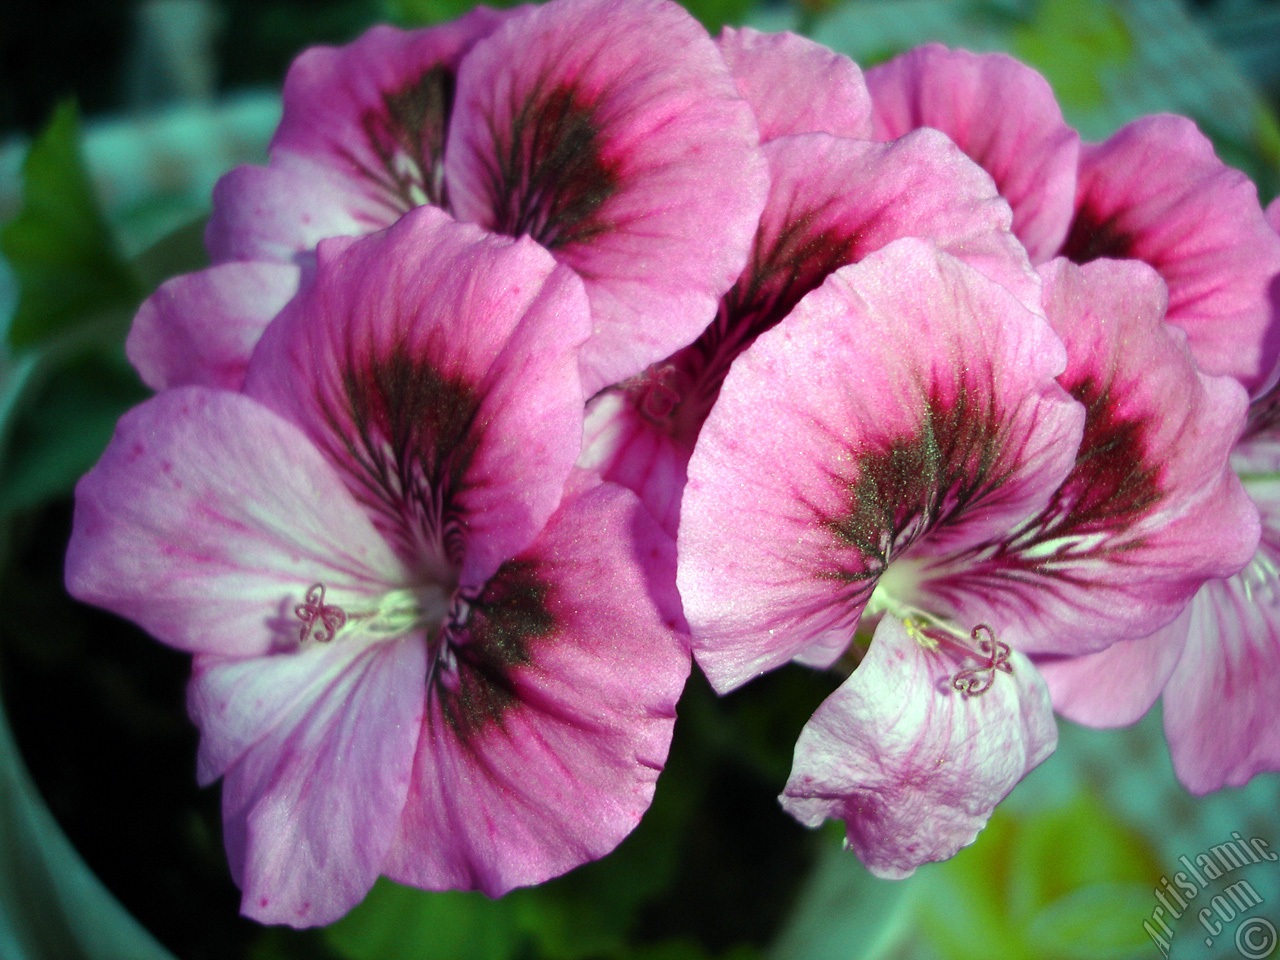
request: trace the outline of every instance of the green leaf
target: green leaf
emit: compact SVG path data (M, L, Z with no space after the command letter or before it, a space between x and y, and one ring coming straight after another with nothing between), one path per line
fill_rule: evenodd
M455 19L463 15L476 6L475 0L383 0L384 15L388 19L402 26L409 27L418 27L432 25ZM502 8L516 5L521 0L486 0L486 6Z
M0 248L15 272L21 292L9 332L9 342L16 350L34 346L74 326L81 317L115 307L133 307L142 294L140 282L116 248L112 234L96 202L85 165L78 148L79 126L76 106L68 101L58 108L48 126L31 147L23 167L24 201L20 214L0 231Z
M754 5L753 0L679 0L711 33L716 34L724 25L741 25Z
M1098 76L1099 68L1124 61L1134 50L1133 38L1124 19L1111 5L1098 0L1041 0L1031 23L1013 30L1013 53L1042 72L1050 83L1064 109L1090 110L1101 106L1105 98L1105 92Z
M1152 886L1138 883L1099 883L1076 889L1048 905L1035 916L1027 928L1028 937L1037 944L1043 955L1068 960L1122 960L1151 951L1152 944L1141 924L1142 920L1150 915L1153 902Z

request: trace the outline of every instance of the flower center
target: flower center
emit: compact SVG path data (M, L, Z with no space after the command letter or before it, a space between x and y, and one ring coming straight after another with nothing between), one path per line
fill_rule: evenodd
M307 591L303 602L294 608L295 617L300 621L299 642L328 643L341 635L343 641L395 639L424 626L432 640L441 633L447 617L452 611L454 590L435 582L429 582L418 587L394 589L381 594L373 607L361 610L350 610L326 601L326 586L322 583L314 583Z

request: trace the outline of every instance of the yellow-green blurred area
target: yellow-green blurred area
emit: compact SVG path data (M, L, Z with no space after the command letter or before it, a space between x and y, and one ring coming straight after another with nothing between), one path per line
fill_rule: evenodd
M803 831L776 804L799 729L837 680L792 666L721 699L695 676L682 702L674 747L650 814L615 854L552 882L493 901L471 893L427 894L380 881L363 905L329 929L299 933L242 921L221 845L217 790L194 786L195 737L181 702L188 660L112 617L71 603L60 586L73 483L98 457L119 414L147 394L123 358L122 341L138 301L164 277L203 265L200 225L216 178L238 162L261 162L279 114L279 83L291 57L309 44L345 42L379 19L410 25L454 18L471 5L461 0L167 0L49 4L11 0L0 15L0 504L0 960L211 960L244 956L260 960L470 960L1126 960L1130 958L1261 958L1263 922L1280 928L1280 870L1269 860L1223 865L1231 844L1259 839L1280 851L1280 778L1263 775L1244 788L1193 798L1174 779L1157 711L1130 730L1092 732L1063 723L1060 750L1018 787L971 849L900 882L873 879L843 847L839 830ZM1280 190L1280 4L1230 0L1185 5L1168 0L885 0L758 3L747 0L688 0L686 5L712 30L725 23L802 31L869 66L925 40L1012 53L1039 68L1053 84L1069 121L1095 141L1140 114L1169 110L1193 117L1227 161L1250 174L1266 202ZM1218 730L1224 748L1249 731Z

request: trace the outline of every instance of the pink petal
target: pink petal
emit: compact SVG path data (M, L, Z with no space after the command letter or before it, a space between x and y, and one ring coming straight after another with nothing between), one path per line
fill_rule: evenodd
M278 264L236 262L169 279L139 308L126 342L126 352L145 383L156 390L185 385L200 385L240 390L250 354L265 327L297 291L300 278L298 267Z
M996 673L984 694L963 695L953 687L954 664L940 652L930 651L908 636L901 622L888 616L879 625L867 655L849 679L816 711L797 741L791 776L781 799L784 808L806 826L816 827L829 817L845 821L848 844L873 874L890 880L908 876L922 863L947 859L974 840L999 801L1056 748L1057 732L1046 688L1029 661L1016 652L1009 658L1010 674Z
M927 590L943 597L965 620L996 624L1001 637L1026 652L1076 654L1098 650L1119 639L1138 640L1173 620L1206 579L1233 575L1252 557L1258 531L1255 511L1227 460L1243 427L1248 399L1239 384L1228 378L1200 374L1180 332L1163 323L1166 289L1152 269L1133 261L1097 261L1082 269L1060 259L1042 267L1046 315L1067 346L1068 368L1059 381L1089 412L1075 467L1044 513L992 543L952 557L925 574Z
M756 236L750 265L722 302L716 321L689 347L614 390L612 400L594 402L590 418L596 426L586 464L637 492L655 513L668 518L678 511L688 457L732 363L760 334L786 316L802 298L839 267L857 261L901 236L923 236L1017 294L1025 303L1039 311L1040 286L1022 247L1009 231L1009 211L987 175L938 132L919 130L890 145L836 138L823 134L782 137L764 146L771 173L770 196Z
M1079 137L1064 121L1052 91L1044 78L1027 66L1004 54L975 54L928 43L867 72L866 81L872 97L876 139L891 140L919 127L933 127L948 135L962 150L988 171L1013 209L1013 230L1026 247L1034 263L1044 262L1055 254L1067 231L1073 210Z
M312 47L292 63L284 84L282 121L272 141L270 168L241 167L218 184L208 238L214 259L272 259L287 262L328 236L359 235L388 225L409 209L421 203L447 204L441 188L441 166L458 65L472 44L512 14L479 8L456 21L426 30L405 31L378 25L344 47Z
M309 266L311 252L322 238L341 236L358 236L391 222L375 204L355 193L336 172L311 159L282 154L270 167L239 166L220 178L213 191L213 208L204 239L214 264L246 259Z
M1231 579L1208 582L1192 602L1189 634L1185 650L1164 691L1163 705L1165 728L1178 778L1193 792L1200 795L1226 786L1242 786L1259 772L1280 770L1280 717L1276 693L1280 685L1280 481L1270 478L1249 483L1248 489L1263 514L1263 538L1257 554L1246 570Z
M537 883L611 851L634 827L651 801L655 780L667 757L677 700L689 670L688 651L669 628L676 614L673 545L629 492L608 484L585 490L579 478L540 538L520 557L500 569L473 607L467 641L459 650L459 670L430 701L402 829L388 872L392 879L431 889L477 888L495 897L516 886Z
M388 230L357 240L329 241L319 247L315 281L270 326L251 362L245 390L303 426L409 563L437 562L458 571L463 583L482 582L505 560L526 547L554 509L581 445L583 401L576 356L590 326L580 281L529 239L515 241L457 222L432 207L411 211Z
M1265 211L1266 218L1274 230L1280 233L1280 196L1269 204Z
M1065 365L1064 349L1043 319L1029 311L1007 291L928 243L905 238L834 274L735 362L691 459L679 535L679 584L700 664L718 690L734 687L814 646L829 650L832 631L851 637L861 611L885 566L906 554L911 563L985 541L1040 510L1071 467L1085 412L1054 381Z
M260 922L305 927L333 922L359 903L381 872L398 828L407 793L425 705L426 645L421 636L367 644L338 639L329 646L313 645L299 652L235 661L199 660L189 697L202 734L202 760L213 754L239 753L226 773L222 796L226 843L233 876L242 891L242 913Z
M163 392L125 415L101 460L77 487L75 517L66 570L67 589L77 598L129 618L158 639L180 649L232 656L253 656L298 646L300 622L292 613L313 583L324 583L330 604L358 608L391 585L407 582L407 574L338 477L299 430L245 396L191 386Z
M738 96L726 65L705 31L677 5L663 0L559 0L510 19L474 48L461 67L445 162L445 183L457 215L502 233L531 236L580 273L587 285L596 330L582 357L587 394L637 373L692 340L712 318L719 299L742 270L765 195L767 179L751 108Z
M762 143L783 135L818 132L860 139L871 138L871 102L861 71L852 60L806 38L790 33L764 34L750 28L725 27L716 43L732 74L739 93L750 103L759 125Z
M1163 115L1142 118L1124 127L1105 143L1082 150L1075 219L1061 253L1080 264L1101 257L1140 259L1154 266L1169 286L1168 322L1186 330L1196 362L1209 374L1231 374L1252 391L1266 379L1280 355L1280 328L1273 298L1280 273L1280 237L1264 220L1254 185L1244 175L1221 164L1208 140L1186 118Z
M1198 601L1194 599L1180 616L1148 637L1119 641L1097 652L1076 656L1037 659L1036 664L1051 693L1055 711L1069 720L1095 728L1111 728L1131 725L1143 717L1159 698L1183 651L1186 641L1192 609Z

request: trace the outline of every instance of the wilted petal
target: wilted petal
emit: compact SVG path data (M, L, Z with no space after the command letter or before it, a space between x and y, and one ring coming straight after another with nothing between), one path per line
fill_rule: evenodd
M790 33L764 34L750 28L724 28L717 43L741 95L751 104L759 126L762 143L783 135L818 132L859 139L871 137L871 103L861 71L852 60L806 38Z
M242 891L242 913L259 921L303 927L333 922L358 903L377 879L399 827L424 710L426 646L421 635L368 645L337 640L328 646L314 645L297 652L228 663L199 659L190 696L194 718L201 728L203 756L226 752L230 742L245 748L227 771L223 787L225 839L233 876Z
M387 875L428 889L478 888L495 897L516 886L538 883L609 851L633 829L648 806L669 747L676 704L689 669L688 651L669 628L676 616L673 544L629 492L608 484L585 490L580 477L542 535L523 555L501 567L474 603L452 676L441 680L429 703L403 827Z
M1131 122L1102 145L1090 145L1082 150L1075 218L1061 253L1080 264L1100 257L1141 259L1156 268L1170 288L1167 321L1186 330L1195 359L1205 373L1233 375L1252 391L1268 378L1280 353L1280 329L1273 299L1280 270L1280 238L1264 219L1253 183L1243 174L1225 166L1193 123L1182 117L1157 115Z
M1051 754L1058 739L1047 690L1029 660L1014 651L983 694L964 695L952 683L956 665L941 651L930 651L910 637L899 620L888 616L879 624L867 655L849 679L824 702L805 727L797 743L791 776L781 799L784 808L806 826L815 827L829 817L844 820L849 845L873 874L886 878L904 878L923 863L947 859L974 840L996 806L1027 773Z
M409 563L435 561L457 571L462 583L482 583L501 562L526 547L554 509L581 445L583 400L576 355L590 327L581 281L532 241L498 237L427 207L415 209L385 231L361 239L329 241L319 247L315 281L271 324L252 360L244 389L303 426ZM434 571L440 581L453 575Z
M301 273L296 266L271 263L233 262L173 278L163 283L138 311L126 342L126 353L145 384L157 390L189 384L240 390L251 353L265 327L297 291Z
M1000 623L1003 638L1025 652L1072 655L1099 650L1118 639L1141 639L1173 620L1204 581L1233 574L1251 558L1258 533L1256 512L1227 461L1244 424L1247 399L1240 385L1228 377L1207 377L1199 372L1180 333L1164 324L1165 287L1147 265L1129 261L1100 261L1081 268L1060 259L1042 267L1047 317L1067 346L1068 368L1059 381L1089 412L1074 469L1042 514L990 543L950 557L925 574L927 591L944 598L965 620Z
M297 428L243 395L197 387L167 390L125 415L101 460L77 487L75 521L67 557L66 584L72 595L133 620L159 640L182 649L231 656L251 656L298 646L300 623L293 611L313 583L324 583L331 604L350 610L407 578L403 568L329 464Z
M724 61L705 31L677 5L661 0L559 0L510 19L473 49L461 66L445 164L445 183L456 215L501 233L531 236L584 277L596 328L582 355L587 394L632 375L691 341L713 317L717 302L742 270L768 183L752 110L738 95Z
M1244 571L1228 580L1209 581L1192 602L1189 634L1184 652L1164 691L1163 706L1166 733L1178 777L1193 793L1202 794L1227 786L1241 786L1257 773L1280 769L1280 716L1276 692L1280 689L1280 481L1270 479L1250 481L1247 488L1263 514L1263 537L1256 556Z
M1001 193L1013 208L1013 231L1026 246L1033 262L1040 263L1055 255L1067 231L1073 211L1080 137L1066 124L1049 84L1035 70L1004 54L976 54L929 43L867 72L866 81L872 97L876 138L890 140L922 126L942 130L993 177Z
M718 690L731 688L813 646L829 649L833 630L850 638L863 606L890 563L905 558L909 567L987 540L1041 509L1071 467L1084 412L1053 380L1066 365L1062 345L1045 322L1000 286L925 242L907 239L895 243L831 277L735 362L691 460L679 535L679 583L699 663Z

